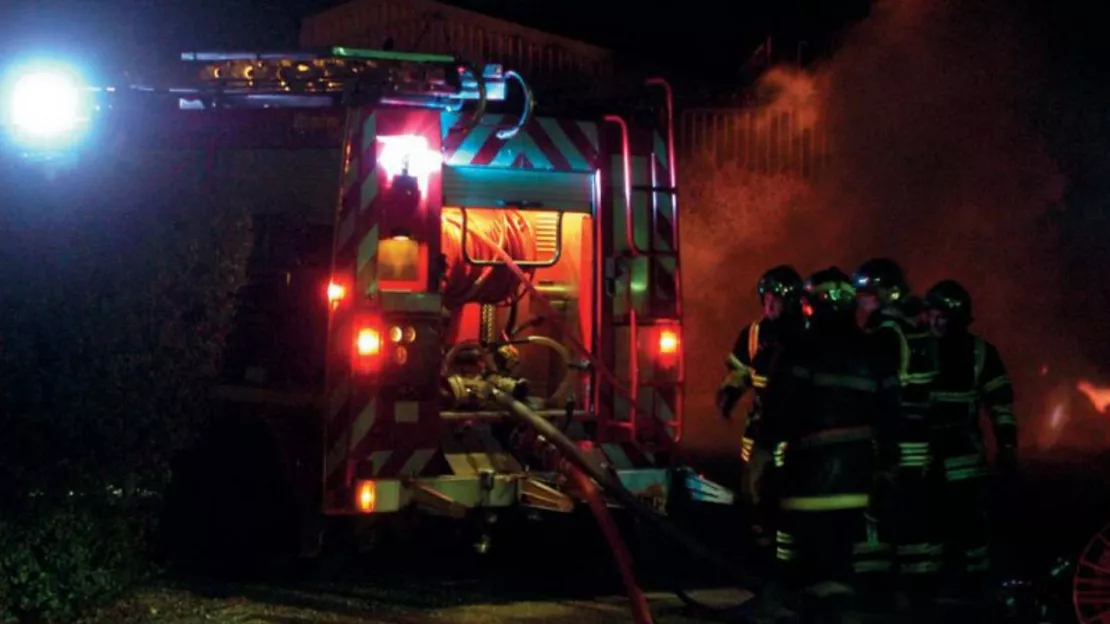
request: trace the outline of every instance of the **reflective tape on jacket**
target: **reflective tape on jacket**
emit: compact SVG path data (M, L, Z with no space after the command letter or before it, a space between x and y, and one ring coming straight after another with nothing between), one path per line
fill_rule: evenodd
M783 467L785 464L785 459L786 451L788 446L787 442L779 442L776 446L773 453L773 458L775 467Z
M754 446L754 439L747 437L742 437L741 456L742 462L748 462L750 461Z
M780 503L781 509L792 511L811 511L815 512L865 508L869 505L869 495L865 493L852 493L844 494L818 496L784 497Z
M900 456L899 466L913 468L924 467L929 463L930 457L929 442L899 442Z
M748 346L749 361L754 363L759 350L760 321L753 321L749 327Z
M752 386L758 389L766 388L768 381L768 377L756 374L753 372L751 375Z
M938 391L932 393L933 400L939 403L954 404L962 404L969 405L975 403L978 399L977 393L973 392L944 392Z
M982 387L984 393L989 393L1012 383L1007 375L1001 375L984 383Z
M992 422L996 425L1016 425L1016 418L1011 405L991 406L991 416Z

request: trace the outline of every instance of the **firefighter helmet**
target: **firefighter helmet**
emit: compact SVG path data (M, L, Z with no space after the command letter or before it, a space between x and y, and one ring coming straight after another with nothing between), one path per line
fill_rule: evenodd
M935 310L945 315L950 323L958 324L965 327L973 321L971 296L963 286L954 280L945 280L938 283L928 290L925 297L926 306L930 310Z
M857 291L876 294L886 301L891 302L898 302L908 295L909 288L902 269L896 262L888 258L874 258L862 264L852 277L852 283Z
M762 275L757 286L757 291L761 299L765 294L771 294L781 297L786 300L797 300L803 285L803 281L799 273L791 265L780 265L769 270Z
M851 278L837 267L833 266L826 269L816 272L806 281L803 294L804 308L807 316L825 316L842 314L853 312L855 305L855 288L851 282Z

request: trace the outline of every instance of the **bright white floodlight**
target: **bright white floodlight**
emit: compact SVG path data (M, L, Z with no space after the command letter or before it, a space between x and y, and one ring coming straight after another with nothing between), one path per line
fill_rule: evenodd
M82 89L76 78L64 72L39 70L22 76L13 83L9 95L7 121L16 133L29 139L46 139L59 138L74 132L82 122Z

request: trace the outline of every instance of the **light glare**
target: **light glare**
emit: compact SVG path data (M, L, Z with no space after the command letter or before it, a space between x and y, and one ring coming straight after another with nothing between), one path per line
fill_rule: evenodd
M10 97L9 121L14 130L20 134L32 138L49 138L73 132L81 122L81 88L73 77L57 71L37 71L20 77L13 85Z

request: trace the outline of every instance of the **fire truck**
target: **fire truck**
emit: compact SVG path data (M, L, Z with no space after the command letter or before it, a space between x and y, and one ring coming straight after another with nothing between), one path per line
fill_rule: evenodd
M558 427L596 467L661 512L676 493L695 500L729 505L733 494L681 464L679 451L685 416L682 305L672 93L665 80L649 79L643 89L654 97L647 125L616 114L580 118L536 116L536 100L523 77L498 65L475 66L450 56L338 48L284 53L188 53L162 83L125 84L50 110L75 116L80 102L96 100L100 113L83 120L115 127L115 141L143 165L174 162L176 179L208 183L229 202L249 203L256 235L249 283L240 294L239 319L216 396L228 410L243 412L276 406L303 414L312 428L281 426L288 482L304 492L314 513L335 517L379 516L414 510L458 519L507 507L566 513L576 508L576 494L559 472L559 459L543 436L511 419L505 397ZM63 90L71 83L41 77L21 84Z

